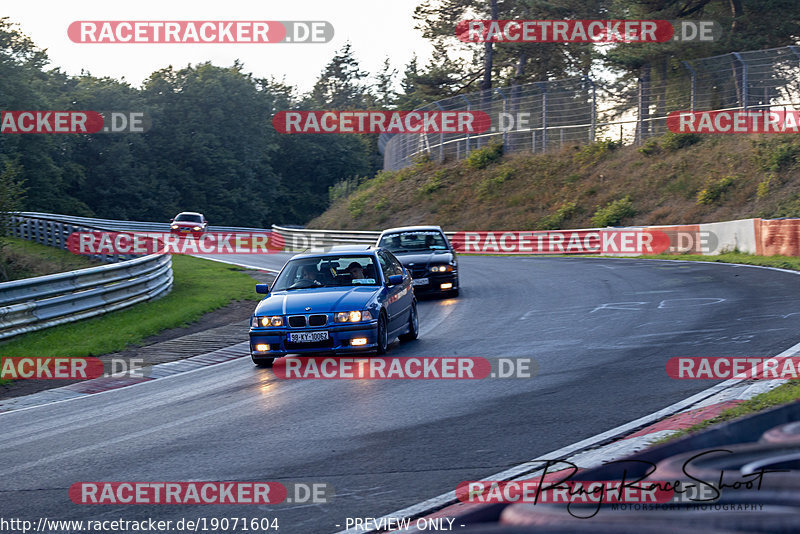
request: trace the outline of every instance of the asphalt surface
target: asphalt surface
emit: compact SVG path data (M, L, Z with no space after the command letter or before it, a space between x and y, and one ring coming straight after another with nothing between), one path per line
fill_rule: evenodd
M742 266L612 259L460 257L461 297L420 302L420 340L392 345L391 356L439 356L534 357L540 373L533 379L462 381L380 381L282 380L244 359L77 400L0 415L0 515L4 518L110 520L116 519L279 518L280 533L329 533L343 529L347 517L377 517L454 489L459 482L483 477L650 413L709 387L713 380L676 381L668 378L663 365L673 356L770 356L796 344L800 325L800 286L797 275ZM329 504L152 506L148 505L75 505L66 492L75 481L302 481L331 483L337 497ZM284 259L278 255L229 259L276 269Z

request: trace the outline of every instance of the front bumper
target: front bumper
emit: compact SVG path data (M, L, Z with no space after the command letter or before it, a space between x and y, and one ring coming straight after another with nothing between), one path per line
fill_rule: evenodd
M336 353L355 353L373 350L377 347L377 320L354 324L329 324L323 327L287 328L261 328L251 327L249 334L251 355L266 357L280 357L289 354ZM330 339L320 342L289 342L287 333L313 332L327 331ZM349 342L355 338L366 338L366 345L352 346ZM256 346L260 344L268 344L271 348L267 351L257 351Z
M456 270L452 272L438 273L429 273L423 277L428 279L428 284L420 285L413 285L415 294L438 293L446 293L458 289L458 274ZM452 286L442 290L441 284L451 283Z

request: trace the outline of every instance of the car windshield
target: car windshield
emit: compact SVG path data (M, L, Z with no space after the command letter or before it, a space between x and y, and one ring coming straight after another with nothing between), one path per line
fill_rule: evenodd
M202 222L202 218L200 215L186 214L181 213L177 215L173 221L180 222L185 222L200 223Z
M277 291L326 287L369 285L379 285L379 276L375 263L371 256L341 255L343 256L328 256L294 259L287 263L274 283L272 291Z
M448 248L443 235L438 231L409 231L405 232L395 233L384 235L378 245L395 253L435 250L447 250Z

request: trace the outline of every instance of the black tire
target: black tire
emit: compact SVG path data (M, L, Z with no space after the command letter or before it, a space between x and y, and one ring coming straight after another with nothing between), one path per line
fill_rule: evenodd
M257 357L251 354L251 359L257 367L265 368L269 368L273 367L275 359L274 357Z
M377 331L377 345L376 350L377 354L381 355L386 353L388 349L388 328L386 316L382 313L379 316Z
M418 318L417 307L416 302L412 303L412 307L409 319L409 332L405 334L400 335L399 339L403 341L411 341L417 339L419 334L419 323Z

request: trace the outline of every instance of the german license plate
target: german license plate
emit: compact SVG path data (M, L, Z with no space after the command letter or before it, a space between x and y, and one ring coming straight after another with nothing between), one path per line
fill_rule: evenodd
M419 285L426 285L430 282L428 278L417 278L412 280L412 285L416 286Z
M328 331L316 331L314 332L296 332L288 333L288 341L293 342L297 342L301 343L308 342L316 342L325 341L329 339L329 335Z

